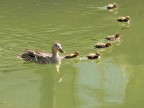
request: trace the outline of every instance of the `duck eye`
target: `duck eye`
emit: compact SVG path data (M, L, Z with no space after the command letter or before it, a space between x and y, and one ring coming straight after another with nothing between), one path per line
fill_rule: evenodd
M54 45L57 47L59 47L59 45L57 44Z

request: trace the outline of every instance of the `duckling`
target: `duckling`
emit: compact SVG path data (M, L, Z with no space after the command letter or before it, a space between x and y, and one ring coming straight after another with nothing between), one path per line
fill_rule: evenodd
M95 52L97 53L91 53L86 56L87 58L92 60L93 59L97 59L102 57L100 56L99 52Z
M114 9L118 7L116 3L112 3L114 4L109 4L107 5L107 9Z
M117 21L120 22L127 22L129 25L130 21L130 17L128 16L122 16L118 18Z
M121 34L120 33L115 33L117 34L110 36L106 36L108 37L104 38L110 41L113 41L117 39L120 39L121 38Z
M112 44L108 42L109 43L98 43L94 46L97 48L104 48L112 46Z
M61 44L57 43L54 43L51 50L52 50L52 54L44 52L40 52L31 50L25 50L25 52L19 56L21 57L21 58L26 61L38 63L43 64L50 64L55 63L60 64L61 60L61 57L59 56L59 52L64 53L63 48L62 50Z
M78 57L80 55L79 51L74 52L73 54L71 54L64 56L64 59L68 59Z

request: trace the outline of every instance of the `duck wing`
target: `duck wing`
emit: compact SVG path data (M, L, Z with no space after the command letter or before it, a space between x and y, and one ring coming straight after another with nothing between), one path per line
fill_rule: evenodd
M51 62L51 60L52 54L47 53L43 52L36 52L35 59L36 57L36 62L42 64L52 63Z
M29 50L26 49L24 53L22 55L21 53L21 58L22 58L28 61L33 61L31 60L35 58L35 51Z
M88 59L94 59L96 55L97 54L91 53L86 56Z
M63 57L66 59L73 58L77 56L74 54L70 54Z
M115 38L114 36L107 36L105 39L112 41L116 39Z
M107 7L107 9L112 9L113 8L113 4L108 4Z
M97 48L104 48L106 46L105 43L98 43L94 46Z
M21 58L27 61L39 63L44 63L49 60L50 60L50 59L52 55L52 54L41 52L30 50L25 50L25 51L21 56Z
M124 17L119 17L117 20L117 21L122 22L126 22L128 20Z

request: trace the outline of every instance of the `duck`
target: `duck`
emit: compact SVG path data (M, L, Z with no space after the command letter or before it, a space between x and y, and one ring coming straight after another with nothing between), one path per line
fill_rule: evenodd
M98 43L94 46L97 48L104 48L112 46L112 43L108 42L106 43Z
M64 56L64 59L68 59L78 57L80 55L79 51L74 52L73 54L71 54Z
M51 51L52 49L52 54L46 52L42 52L30 50L26 49L23 54L20 55L20 56L23 60L36 63L43 64L50 64L54 63L59 64L61 63L61 58L59 54L59 52L64 53L65 53L62 48L60 43L54 43L52 46Z
M107 9L114 9L118 7L116 3L112 3L114 4L109 4L107 5Z
M128 22L129 25L130 21L130 16L122 16L118 18L117 21L120 22Z
M116 35L107 36L105 39L109 41L113 41L117 39L120 39L122 35L119 33L114 34Z
M89 53L86 57L91 60L94 59L102 58L101 57L99 52L95 52L97 53Z

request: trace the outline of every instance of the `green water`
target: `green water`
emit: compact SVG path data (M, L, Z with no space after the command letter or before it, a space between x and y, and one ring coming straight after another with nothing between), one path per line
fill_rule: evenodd
M76 0L6 0L1 0L0 3L0 67L0 108L143 108L144 106L144 64L144 55L143 44L144 37L143 26L144 22L143 20L144 14L143 5L144 1L140 0L137 1L131 0ZM16 57L26 49L30 49L51 52L51 46L53 42L60 42L64 50L68 53L72 53L77 50L80 51L82 60L79 59L63 60L59 69L59 74L56 70L55 65L42 65L30 63L28 64ZM82 59L89 53L98 51L92 47L98 42L103 42L105 37L108 35L117 33L118 31L123 35L121 43L114 43L112 48L101 52L101 60L90 60ZM130 27L126 29L121 29L126 26L115 21L120 16L124 16L129 15L132 19ZM119 5L119 9L115 12L110 12L104 9L106 5L115 2ZM62 57L65 54L61 54Z

